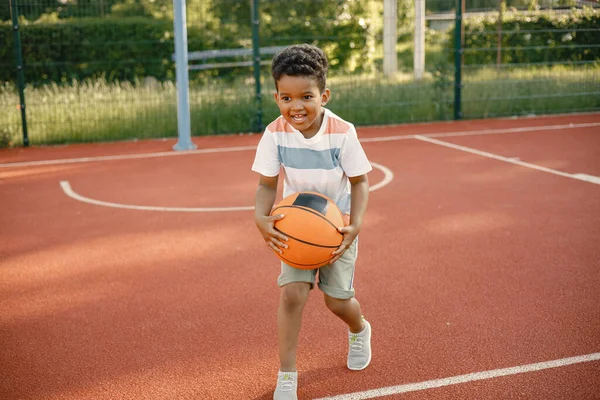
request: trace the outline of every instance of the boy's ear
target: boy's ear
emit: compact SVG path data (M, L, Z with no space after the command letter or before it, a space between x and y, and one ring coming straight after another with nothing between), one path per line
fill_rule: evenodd
M276 90L273 94L275 101L276 102L278 102L279 98L278 100L278 93Z
M321 95L322 97L322 101L321 99L322 106L326 105L328 103L331 94L329 89L327 88L326 88Z

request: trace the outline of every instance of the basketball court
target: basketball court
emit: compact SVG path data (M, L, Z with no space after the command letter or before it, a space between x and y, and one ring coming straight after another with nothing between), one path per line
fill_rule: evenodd
M346 369L347 336L344 324L326 309L319 289L312 292L305 310L298 352L299 399L600 399L600 113L357 128L365 150L375 168L369 175L371 194L360 242L354 289L373 330L373 361L365 371ZM175 139L0 150L0 258L1 272L0 399L271 399L278 366L276 324L278 260L264 245L253 221L253 201L258 178L250 169L259 135L194 138L198 151L172 152Z

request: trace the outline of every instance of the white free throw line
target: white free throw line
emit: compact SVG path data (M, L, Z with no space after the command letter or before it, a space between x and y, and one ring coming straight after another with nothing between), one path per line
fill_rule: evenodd
M572 357L537 363L529 364L507 368L497 369L444 378L432 380L387 387L376 389L316 399L317 400L356 400L369 399L403 393L418 391L476 381L490 379L499 377L519 374L566 366L574 364L600 360L600 353L593 353L585 355Z
M83 196L75 192L68 181L60 181L60 185L64 193L68 196L78 201L90 204L107 207L125 209L145 211L178 212L215 212L244 211L253 210L255 206L221 207L172 207L150 206L132 205L109 202L98 200ZM369 188L370 192L375 191L387 185L392 181L394 176L392 171L388 168L380 164L371 162L372 166L382 171L385 176L382 180Z
M458 145L419 135L415 135L415 139L466 152L498 160L517 165L565 177L587 182L596 184L600 184L600 178L585 174L571 174L518 160L512 157L506 157Z
M145 211L182 212L212 212L235 211L253 210L254 206L240 207L167 207L151 206L131 205L109 202L92 199L81 195L73 191L68 181L61 181L60 185L66 195L78 201L90 204L107 207L125 209L129 209Z
M371 164L374 168L378 169L384 174L384 178L379 182L369 187L369 191L372 192L380 189L386 186L393 180L394 176L393 172L388 168L385 166L381 164L373 162L371 162Z
M177 156L235 151L244 151L255 150L257 146L243 146L239 147L233 147L202 149L176 152L176 151L123 155L105 156L62 159L16 162L0 164L0 168L19 167L38 166L79 163L149 158ZM588 123L526 127L489 130L463 131L440 133L425 134L419 136L426 137L447 137L509 133L526 132L531 132L545 130L554 130L593 127L600 126L600 123ZM362 142L369 142L392 141L410 139L414 139L417 135L406 134L408 135L389 136L359 139Z

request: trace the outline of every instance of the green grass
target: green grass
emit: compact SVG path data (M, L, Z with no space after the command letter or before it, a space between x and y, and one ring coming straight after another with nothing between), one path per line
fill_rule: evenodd
M34 145L167 137L174 137L177 133L176 87L173 83L112 84L100 80L93 82L74 82L68 86L51 85L39 88L26 87L27 118L30 142ZM465 118L478 118L519 115L600 110L600 65L589 65L578 67L488 69L464 70L463 113ZM419 82L414 82L407 66L401 63L402 72L391 78L373 75L331 77L329 84L333 94L329 106L334 112L357 125L374 125L451 119L453 115L453 71L447 68L437 74L430 72ZM256 117L253 83L251 79L235 83L194 86L190 87L190 103L193 135L227 134L253 131ZM18 93L13 85L0 86L0 138L8 136L14 145L21 145L21 131ZM265 76L263 90L263 123L267 124L279 114L272 98L273 86L270 78Z
M576 69L559 66L550 69L546 68L532 69L517 69L499 72L493 68L464 71L463 107L464 118L482 118L504 116L536 114L547 114L569 112L580 112L600 109L600 67L590 65Z

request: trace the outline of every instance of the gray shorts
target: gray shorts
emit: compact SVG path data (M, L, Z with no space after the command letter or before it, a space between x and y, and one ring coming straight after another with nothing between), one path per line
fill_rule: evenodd
M282 262L281 265L281 271L277 282L280 287L290 283L299 282L305 282L310 284L311 289L313 289L317 272L319 276L318 286L324 293L333 298L340 299L346 299L353 298L355 294L353 286L355 263L357 258L358 244L358 237L335 263L324 266L318 269L308 270L304 270L292 267Z

